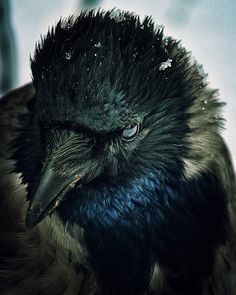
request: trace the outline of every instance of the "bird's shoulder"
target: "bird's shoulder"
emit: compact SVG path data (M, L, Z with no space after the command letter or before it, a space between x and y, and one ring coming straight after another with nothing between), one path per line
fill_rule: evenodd
M26 187L22 184L21 179L19 174L12 172L14 169L14 162L11 158L12 149L10 144L18 134L18 127L25 127L21 125L28 122L20 120L21 115L26 115L29 111L27 106L33 98L35 92L32 83L31 83L12 91L3 96L0 100L0 132L1 136L0 147L0 255L0 293L5 295L10 294L86 294L94 294L96 289L94 277L85 261L81 248L72 240L61 225L57 221L56 217L45 220L40 227L29 229L25 227L25 217L27 208L26 193ZM75 254L67 249L72 248L74 252L78 252L75 259ZM56 227L57 232L53 231Z
M224 189L227 193L228 203L228 210L230 225L229 238L226 244L221 246L218 250L216 258L215 267L214 272L208 283L207 289L208 291L207 295L210 294L214 294L218 295L225 294L236 294L236 227L236 188L235 171L232 158L229 150L227 145L223 139L218 149L219 152L215 160L216 165L220 180Z

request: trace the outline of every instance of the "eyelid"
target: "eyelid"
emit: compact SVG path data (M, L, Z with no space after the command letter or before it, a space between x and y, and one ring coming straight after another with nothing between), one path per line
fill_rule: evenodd
M128 125L128 127L127 125L125 129L129 129L127 128L131 129L137 126L139 123L132 123ZM133 126L133 127L132 128L132 126Z

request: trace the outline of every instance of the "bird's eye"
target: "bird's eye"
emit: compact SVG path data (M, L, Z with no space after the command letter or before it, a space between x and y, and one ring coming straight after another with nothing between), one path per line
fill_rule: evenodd
M140 124L138 123L134 123L129 125L123 130L122 137L122 139L125 141L131 141L136 138L136 137L139 133L140 128Z

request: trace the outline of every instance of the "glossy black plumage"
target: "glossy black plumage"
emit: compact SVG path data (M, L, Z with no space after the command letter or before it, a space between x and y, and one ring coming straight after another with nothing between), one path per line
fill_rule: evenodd
M222 126L221 111L222 104L218 99L216 91L209 88L203 70L175 40L163 36L162 29L155 29L149 17L141 23L136 15L125 13L116 15L112 12L86 12L74 19L60 21L37 47L32 62L33 85L18 90L1 99L1 132L4 136L1 154L3 164L1 187L3 191L2 202L7 209L1 211L5 245L1 254L3 261L1 273L0 287L5 293L18 294L22 291L37 295L36 284L42 294L52 294L55 283L54 294L160 294L233 295L235 288L235 180L230 158L220 132ZM136 137L128 142L121 138L125 128L139 123L140 130ZM17 200L12 182L20 189L19 172L27 191L20 190L20 208L14 205ZM6 257L17 260L18 265L24 264L25 276L17 279L18 271ZM34 229L26 229L22 223L26 215L26 194L30 203L27 215L27 224ZM47 262L51 260L60 265L63 270L52 274L59 267ZM16 213L21 223L12 219ZM13 248L12 240L20 241Z

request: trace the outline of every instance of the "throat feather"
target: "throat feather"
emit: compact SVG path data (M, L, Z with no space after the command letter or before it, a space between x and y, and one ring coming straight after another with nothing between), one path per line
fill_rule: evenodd
M92 264L103 289L107 290L107 294L143 294L148 287L150 282L153 268L156 263L171 272L180 274L184 272L193 276L200 273L202 277L207 276L212 271L215 250L226 238L228 225L227 202L221 185L212 174L203 174L200 178L189 181L166 178L159 174L151 174L132 181L121 181L109 187L97 186L86 186L77 195L66 200L65 204L59 208L59 212L63 218L72 223L80 224L84 229L86 244L91 258Z

